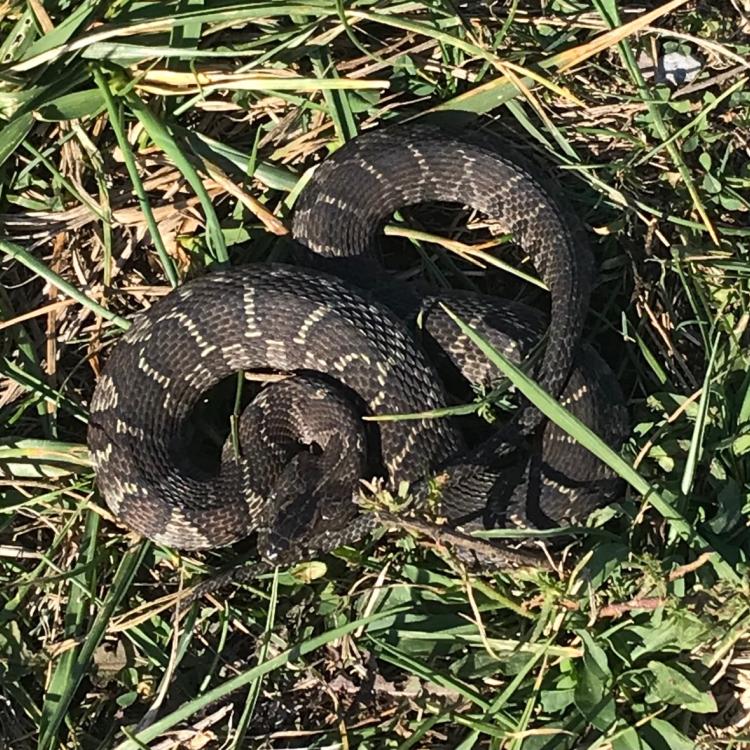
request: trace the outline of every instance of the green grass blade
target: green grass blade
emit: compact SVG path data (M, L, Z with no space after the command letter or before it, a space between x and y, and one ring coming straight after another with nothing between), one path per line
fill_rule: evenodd
M35 121L30 113L21 113L15 117L8 123L4 124L0 130L0 166L2 166L9 157L14 154L20 144L25 140Z
M114 750L140 750L140 743L148 743L180 722L185 720L206 706L255 681L262 676L306 655L337 639L349 634L361 628L365 628L397 613L408 611L407 607L398 607L354 620L305 641L283 651L276 656L232 678L168 714L143 731L118 745Z
M76 678L77 649L69 649L62 654L55 667L48 685L40 719L40 735L39 750L55 747L54 732L61 725L67 713L67 707L64 702L69 699L68 692ZM78 585L72 585L66 611L65 624L65 636L71 638L78 636L87 614L93 582L90 564L95 560L96 548L96 535L100 518L97 513L88 513L84 543L84 565L74 577ZM71 584L75 583L71 577Z
M124 95L128 105L153 141L171 160L184 177L200 200L206 223L206 236L209 250L213 259L218 263L225 264L229 259L220 224L211 200L198 173L191 162L161 119L132 91Z
M704 435L707 423L708 409L711 397L711 386L714 375L714 366L718 349L719 334L717 334L712 346L705 374L698 406L698 413L696 417L680 488L683 494L687 495L691 491L695 477L697 466L702 454Z
M73 299L102 317L112 322L125 331L130 327L130 322L112 312L81 292L74 286L55 273L22 247L6 240L0 239L0 252L5 254L19 261L36 274L47 281Z
M66 658L65 672L67 681L61 686L60 696L54 696L40 727L39 750L52 750L56 745L56 737L67 715L71 703L91 664L91 660L97 647L104 636L110 619L120 601L126 593L134 576L142 562L149 545L144 543L124 554L119 565L107 596L99 609L80 647L74 650L75 656L74 660L68 661L71 657Z
M667 150L677 169L693 201L694 206L703 222L703 226L710 236L715 245L720 245L718 235L707 212L694 181L690 170L684 160L680 151L672 140L658 104L650 94L645 80L628 42L623 41L618 44L618 48L623 61L638 89L641 98L647 107L663 145ZM620 23L617 5L611 0L594 0L594 5L604 20L613 28Z
M600 460L611 468L645 498L664 518L679 536L692 543L697 543L702 547L709 547L708 543L694 527L645 479L627 462L589 428L559 404L557 400L539 386L518 367L496 350L469 326L444 306L447 313L456 323L460 329L536 408L565 431ZM726 561L714 558L714 565L720 575L733 581L739 581L737 574Z
M152 241L157 250L163 270L172 287L176 287L179 281L175 267L162 240L152 209L141 180L132 150L125 134L120 116L120 112L115 102L108 85L100 69L94 67L92 71L95 81L104 100L110 122L119 146L134 189L148 226Z

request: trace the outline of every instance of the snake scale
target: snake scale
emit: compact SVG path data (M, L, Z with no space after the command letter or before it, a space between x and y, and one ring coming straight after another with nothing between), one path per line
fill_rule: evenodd
M534 373L536 380L613 447L621 444L627 421L613 373L591 349L581 344L582 325L588 308L593 262L584 236L528 169L488 147L429 126L411 125L372 131L353 139L320 164L296 202L291 231L305 266L264 263L217 271L187 282L139 314L111 351L93 394L88 439L98 485L109 507L127 526L158 542L189 550L227 545L257 531L259 551L268 560L282 561L354 541L374 521L354 501L364 481L376 477L393 492L407 482L416 498L430 497L436 513L465 528L522 524L542 527L579 520L613 495L617 483L606 467L526 403L507 424L468 448L456 421L428 414L449 404L438 360L476 387L491 387L500 376L450 318L444 305L517 363L541 348ZM421 294L388 281L377 253L383 226L396 210L425 202L448 202L470 207L511 233L549 290L549 316L520 303L474 293ZM185 425L197 401L214 384L238 371L286 375L262 387L240 418L235 442L228 438L217 475L198 469L185 448ZM412 419L367 421L364 416L416 414Z

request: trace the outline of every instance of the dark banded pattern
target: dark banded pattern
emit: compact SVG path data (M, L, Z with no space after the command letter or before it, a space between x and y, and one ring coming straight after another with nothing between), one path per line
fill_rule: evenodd
M496 437L468 452L456 425L451 420L422 418L364 424L364 416L430 412L448 404L433 357L447 361L475 386L491 387L498 376L441 309L443 301L517 363L529 354L548 330L538 381L615 446L622 440L626 424L613 376L595 354L578 346L590 287L591 257L583 237L529 172L501 155L427 127L414 126L368 133L352 141L322 163L298 199L292 232L318 270L274 264L255 265L212 273L183 285L140 315L112 351L92 398L89 444L100 491L115 514L130 527L159 542L190 549L227 545L257 530L266 557L288 561L356 538L371 523L353 502L363 481L376 477L394 492L405 481L422 497L432 476L442 474L439 514L466 525L514 523L544 525L579 519L614 492L614 479L605 468L529 406L522 408L511 433L518 442L541 442L539 457L508 471L509 447ZM360 288L381 277L375 245L383 224L398 208L429 201L448 201L470 206L512 233L550 290L551 322L523 305L475 295L451 295L422 299L416 333L388 307ZM181 439L185 420L206 389L238 370L272 372L290 378L265 386L240 419L239 443L225 446L218 476L207 475L192 466Z

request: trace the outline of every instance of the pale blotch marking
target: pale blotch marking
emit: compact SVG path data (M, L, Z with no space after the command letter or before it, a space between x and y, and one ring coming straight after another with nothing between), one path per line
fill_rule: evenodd
M266 347L266 357L271 365L273 367L277 367L281 369L286 369L287 355L286 344L284 341L272 339L267 339L265 343Z
M143 490L133 483L129 482L120 482L118 481L113 484L106 487L104 494L107 505L114 514L118 515L121 507L124 502L130 498L143 496Z
M293 340L296 344L303 345L306 343L307 336L313 326L329 314L330 310L331 309L324 306L320 306L307 316L304 320Z
M327 205L332 205L343 212L350 212L351 208L345 201L337 197L327 194L323 194L318 196L317 200L319 203L323 203Z
M310 349L306 349L304 354L305 358L305 365L310 368L321 371L325 371L329 369L328 361L318 355Z
M339 252L339 247L321 242L316 241L310 238L304 237L300 237L311 250L324 256L338 256Z
M239 342L228 346L224 346L222 350L222 356L229 367L234 370L245 369L247 360L248 345Z
M385 175L371 163L365 160L361 161L361 165L365 172L376 178L379 183L387 182Z
M380 386L385 387L387 382L387 378L389 374L390 370L382 361L378 361L376 364L377 373L376 376L377 381Z
M398 476L402 464L406 457L411 453L415 443L421 432L415 429L408 434L401 449L395 454L390 457L386 464L386 468L390 477L393 479Z
M370 218L367 210L361 210L357 205L350 205L344 200L338 197L327 194L322 194L317 197L317 202L333 206L346 216L351 220L351 217L355 217L361 221L366 221ZM334 254L338 255L339 251Z
M196 323L191 317L184 313L177 311L171 311L160 320L175 320L182 324L188 333L196 343L201 351L209 348L212 346L201 334Z
M257 338L261 336L262 332L258 326L256 305L255 302L255 296L256 290L254 286L250 285L244 288L243 293L243 309L245 321L245 325L244 338Z
M576 403L582 399L589 391L589 389L585 383L574 392L566 397L561 403L563 406L567 406Z
M99 378L90 406L91 413L103 411L115 408L118 403L118 393L113 380L109 375L104 374Z
M117 515L122 504L125 499L122 486L119 483L112 486L104 493L105 501L112 512Z
M353 352L342 355L332 362L332 368L339 372L344 372L347 367L353 362L359 360L365 363L369 367L373 364L369 356L363 353L356 352Z
M571 503L577 501L577 496L576 489L563 485L552 479L545 477L544 482L545 485L552 488L561 495L566 496Z
M117 420L115 429L117 434L127 434L132 436L139 440L143 440L145 436L144 430L142 428L128 424L119 418Z
M578 441L573 437L567 433L563 432L556 432L545 436L546 441L551 439L558 443L562 443L570 445L578 445Z
M373 413L378 409L385 403L388 393L386 389L380 389L370 400L368 405L370 409Z
M186 380L198 389L201 390L208 387L215 379L214 374L199 361L197 361Z
M92 451L91 456L95 469L100 470L110 459L113 448L111 443L108 443L104 449Z
M204 547L210 545L210 539L206 535L202 533L194 521L189 520L181 510L176 507L172 507L169 520L164 531L156 536L157 540L162 540L162 543L171 544L178 539L180 545L195 547Z
M141 350L138 362L138 368L145 374L166 390L168 389L172 382L171 378L158 371L147 362L144 357L145 351Z
M152 322L147 318L143 318L138 321L124 334L122 338L126 343L133 344L144 342L149 340L151 337Z

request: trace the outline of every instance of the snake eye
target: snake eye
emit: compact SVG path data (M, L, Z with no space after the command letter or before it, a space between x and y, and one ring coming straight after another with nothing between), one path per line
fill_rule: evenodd
M269 564L276 564L289 549L289 541L271 531L265 538L262 545L258 545L262 556Z

